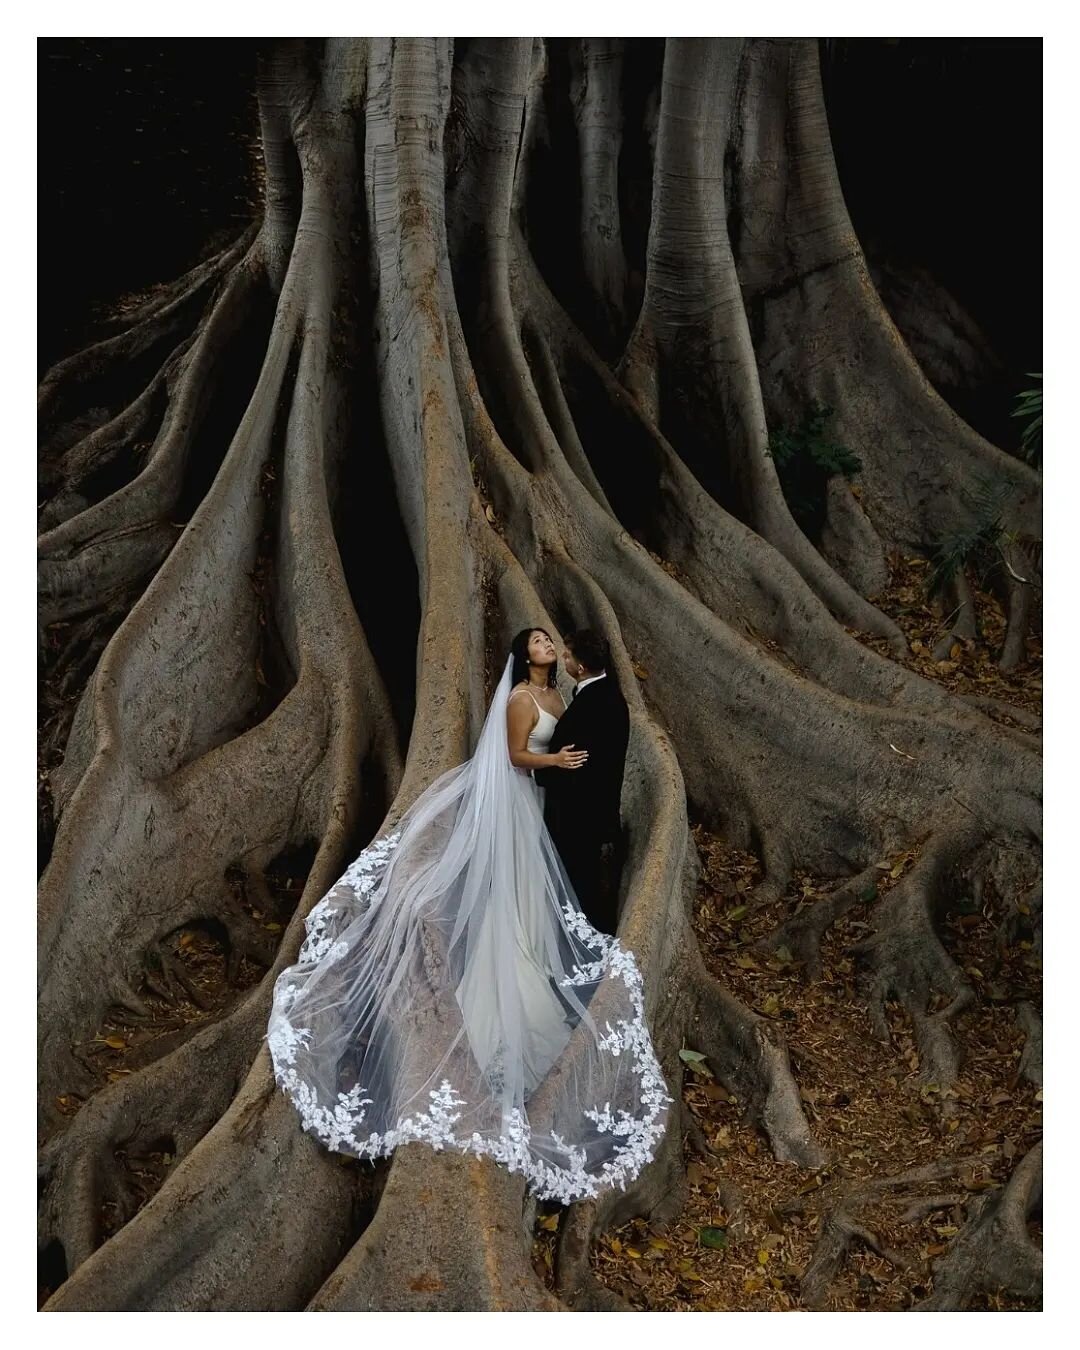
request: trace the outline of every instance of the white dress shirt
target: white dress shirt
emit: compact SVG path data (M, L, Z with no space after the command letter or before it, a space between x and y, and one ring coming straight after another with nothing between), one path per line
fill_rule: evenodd
M588 684L602 678L606 678L606 672L602 672L601 674L589 677L576 684L572 694L572 698L576 698L577 693Z

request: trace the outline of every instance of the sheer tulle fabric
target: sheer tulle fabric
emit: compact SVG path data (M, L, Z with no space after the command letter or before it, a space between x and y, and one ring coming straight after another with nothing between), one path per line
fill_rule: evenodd
M509 760L505 725L512 666L508 660L472 759L438 778L402 817L397 828L366 847L309 915L299 960L277 979L267 1037L277 1080L299 1111L303 1127L335 1151L363 1158L378 1157L411 1140L488 1156L525 1176L534 1194L566 1203L627 1184L651 1158L667 1124L669 1098L645 1022L640 973L633 955L585 920L543 820L543 790Z

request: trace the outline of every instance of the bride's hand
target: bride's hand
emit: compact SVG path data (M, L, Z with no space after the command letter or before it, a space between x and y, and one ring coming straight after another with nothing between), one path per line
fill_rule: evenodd
M576 751L573 745L567 745L556 752L556 762L558 767L574 769L582 766L588 757L588 751Z

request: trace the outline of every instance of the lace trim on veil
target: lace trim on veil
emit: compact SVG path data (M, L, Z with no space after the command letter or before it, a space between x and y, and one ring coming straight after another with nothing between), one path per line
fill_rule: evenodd
M577 966L558 982L564 986L592 984L608 975L621 979L629 994L632 1016L606 1025L596 1045L614 1057L627 1054L639 1083L640 1116L599 1103L583 1112L598 1132L618 1139L609 1158L595 1171L587 1170L585 1150L568 1145L554 1132L544 1137L568 1158L566 1166L552 1166L530 1150L531 1127L526 1112L515 1106L504 1114L501 1135L459 1134L454 1128L466 1103L448 1078L429 1092L429 1109L406 1116L383 1134L360 1132L371 1100L359 1083L328 1106L294 1068L297 1047L310 1043L311 1029L292 1025L288 1012L300 988L291 978L304 967L335 962L348 948L325 933L336 906L333 888L312 910L305 920L306 937L296 965L283 971L276 982L268 1039L277 1084L288 1094L305 1128L332 1149L366 1159L384 1156L406 1142L424 1142L440 1152L445 1147L490 1158L524 1177L536 1196L568 1204L614 1187L625 1188L654 1157L656 1145L666 1129L666 1107L671 1103L646 1024L641 974L634 957L618 940L595 929L581 911L568 904L561 907L566 926L580 942L599 954L597 961ZM360 897L370 894L398 841L400 831L376 840L356 858L340 879Z

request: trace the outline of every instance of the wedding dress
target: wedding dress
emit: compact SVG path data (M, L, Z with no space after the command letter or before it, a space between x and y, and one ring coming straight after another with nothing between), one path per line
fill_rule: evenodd
M617 939L596 931L582 912L543 820L543 788L509 760L506 719L513 661L508 659L472 758L437 778L408 809L394 830L369 844L309 914L299 959L277 978L267 1035L276 1081L295 1105L303 1128L340 1153L371 1159L413 1140L489 1157L523 1176L534 1195L567 1203L627 1185L654 1156L671 1104L645 1021L641 976L635 958ZM527 748L544 753L558 719L542 708Z

